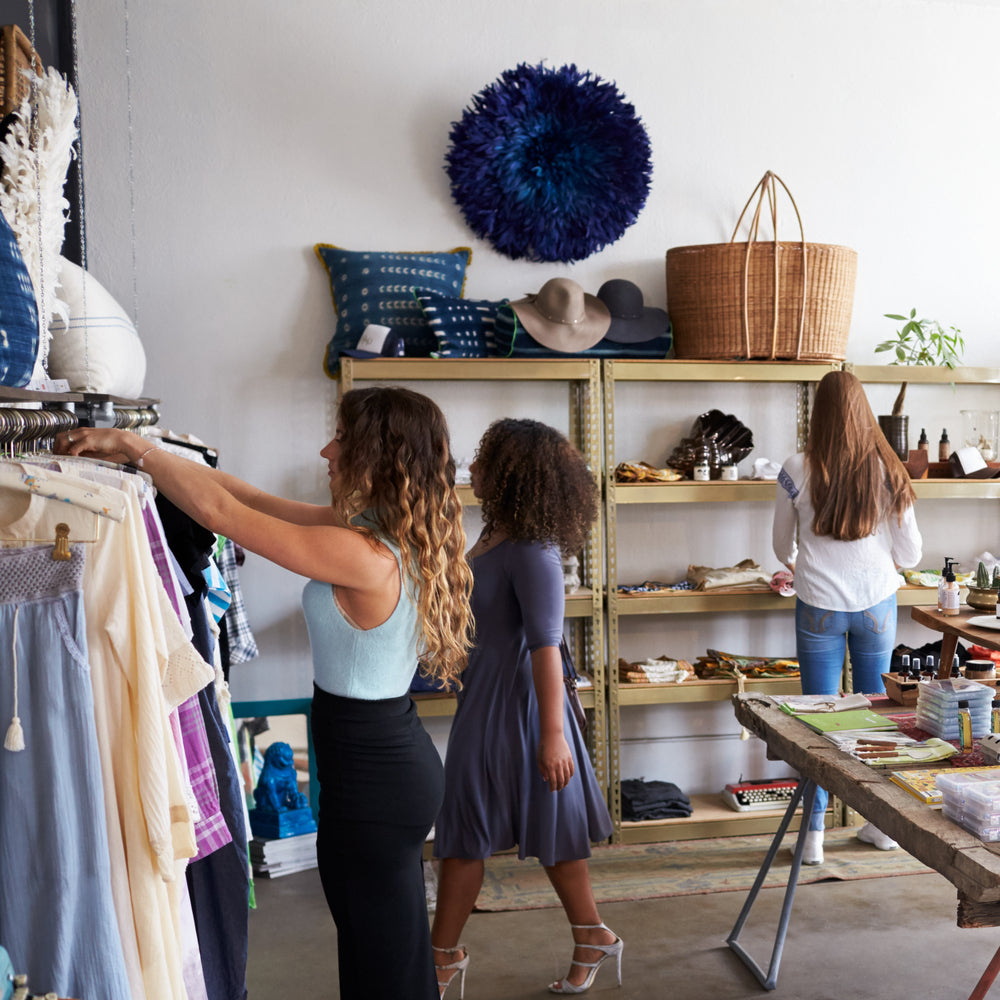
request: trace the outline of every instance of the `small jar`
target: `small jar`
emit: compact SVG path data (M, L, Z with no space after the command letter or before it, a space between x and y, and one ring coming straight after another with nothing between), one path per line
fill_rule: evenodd
M721 467L721 479L727 481L735 481L739 479L738 467L734 464L726 464Z
M993 661L988 659L968 659L965 664L965 678L971 680L986 680L995 678L995 665Z

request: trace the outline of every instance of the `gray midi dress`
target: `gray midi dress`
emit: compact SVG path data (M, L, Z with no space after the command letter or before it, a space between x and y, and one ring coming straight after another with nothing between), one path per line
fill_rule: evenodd
M540 734L539 713L532 676L531 652L546 646L559 646L563 625L565 597L561 559L557 548L538 543L507 540L472 560L474 579L472 606L476 622L476 643L464 675L446 753L444 802L435 827L434 856L480 859L517 846L520 858L537 857L544 866L590 857L591 842L607 839L613 830L605 799L595 777L583 736L564 695L564 734L574 759L574 775L565 789L552 793L538 771L536 755Z

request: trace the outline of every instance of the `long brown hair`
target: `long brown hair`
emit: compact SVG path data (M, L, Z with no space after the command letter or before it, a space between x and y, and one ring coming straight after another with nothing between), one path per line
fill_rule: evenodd
M479 443L475 457L480 485L482 515L486 531L500 527L511 539L546 542L557 545L564 556L574 555L582 549L598 510L598 488L582 454L557 430L536 420L507 418L499 420L490 425Z
M881 431L859 380L850 372L834 371L826 374L817 386L805 455L814 514L812 529L815 534L845 541L852 541L874 534L882 520L892 514L900 521L915 497L908 473Z
M405 575L418 583L416 598L422 633L418 653L426 673L437 680L450 681L464 669L471 644L472 618L470 607L471 573L465 555L466 538L462 523L461 504L455 488L455 469L446 422L440 408L428 397L404 388L381 386L347 391L340 400L339 476L335 477L331 503L345 525L364 510L379 533L399 547ZM365 527L354 527L365 533L375 536Z

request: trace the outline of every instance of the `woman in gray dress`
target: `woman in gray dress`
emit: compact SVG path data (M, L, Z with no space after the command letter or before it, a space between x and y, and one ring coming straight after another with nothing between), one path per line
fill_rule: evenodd
M472 607L476 623L476 643L464 674L446 754L444 804L435 827L434 855L440 859L440 878L432 936L441 996L456 975L463 991L469 951L458 941L482 885L485 858L517 845L520 857L539 858L571 923L575 950L568 975L548 986L552 993L581 993L589 989L601 964L614 957L620 984L622 941L601 922L591 888L588 865L591 843L610 837L612 823L582 735L566 697L560 648L564 615L563 556L580 552L597 512L598 489L582 455L560 433L538 421L507 419L492 423L481 440L471 469L473 490L482 503L483 532L469 553L474 576Z

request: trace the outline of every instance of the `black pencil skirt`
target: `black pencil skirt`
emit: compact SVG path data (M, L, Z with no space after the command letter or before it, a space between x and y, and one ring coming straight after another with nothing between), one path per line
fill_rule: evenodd
M315 686L311 722L320 791L317 848L319 870L328 905L337 927L341 1000L436 1000L438 994L432 956L421 852L440 808L444 784L442 762L408 695L388 700L364 701L334 696Z

